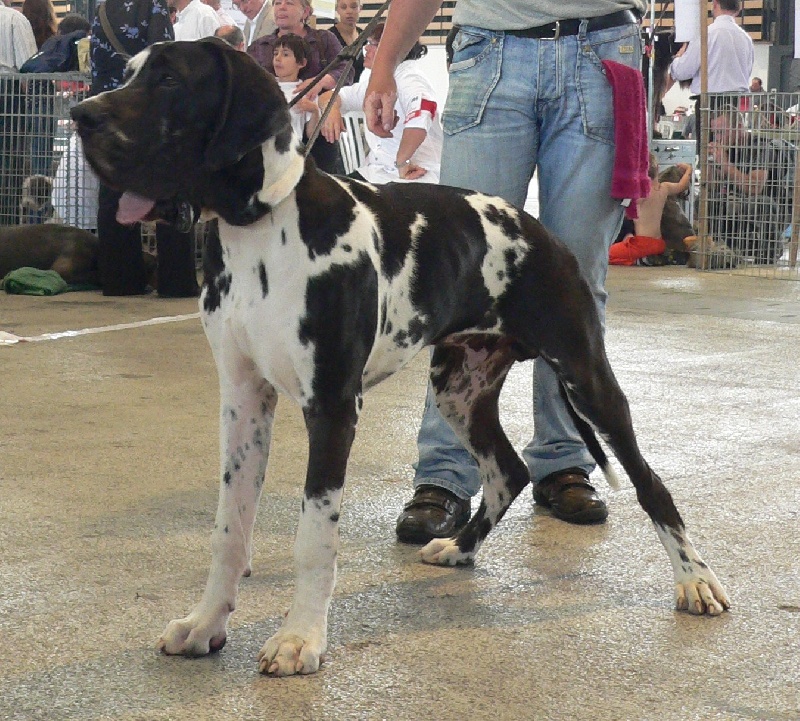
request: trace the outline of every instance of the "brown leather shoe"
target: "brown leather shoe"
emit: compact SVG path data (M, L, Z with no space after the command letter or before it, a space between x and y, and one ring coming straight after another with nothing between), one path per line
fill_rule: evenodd
M471 510L470 499L461 499L447 489L431 485L420 485L416 490L413 498L405 506L397 521L396 530L398 540L403 543L414 544L424 544L435 538L450 538L469 521Z
M581 468L570 468L548 475L536 484L533 489L533 498L536 503L550 510L553 516L568 523L581 524L601 523L606 520L608 513L607 506L597 494L595 489L588 481L588 476Z

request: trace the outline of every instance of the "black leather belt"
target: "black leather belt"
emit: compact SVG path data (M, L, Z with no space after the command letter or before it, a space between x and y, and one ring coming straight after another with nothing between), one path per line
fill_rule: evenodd
M557 39L562 36L573 35L577 34L583 19L565 19L541 26L517 30L507 30L506 34L518 37L541 39ZM611 28L623 25L640 22L640 18L633 10L628 9L602 16L586 19L588 22L587 33Z

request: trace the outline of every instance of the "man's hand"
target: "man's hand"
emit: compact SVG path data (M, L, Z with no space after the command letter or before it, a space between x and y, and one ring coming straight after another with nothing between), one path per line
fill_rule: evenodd
M395 126L399 119L395 111L395 105L397 98L397 89L393 74L386 75L374 70L370 77L364 104L364 109L367 127L371 132L380 137L391 137L391 131Z
M398 169L399 178L406 180L416 180L422 177L427 173L426 169L412 162L407 165L404 165Z

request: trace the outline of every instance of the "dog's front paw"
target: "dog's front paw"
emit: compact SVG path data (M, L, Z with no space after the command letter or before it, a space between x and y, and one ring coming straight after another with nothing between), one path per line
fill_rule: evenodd
M708 615L715 616L730 608L730 601L724 589L714 573L706 565L696 567L693 563L691 567L680 573L676 574L676 585L675 589L676 609L698 615Z
M212 617L205 617L199 613L194 612L185 618L174 620L169 623L157 644L157 649L161 652L168 655L183 655L189 657L203 656L221 650L227 641L226 626L228 614L216 615Z
M472 563L474 559L474 553L461 551L458 546L454 537L447 539L434 539L431 541L419 551L422 561L426 563L438 565L464 565Z
M316 672L324 658L326 647L326 640L314 634L307 634L303 636L283 631L279 631L267 641L258 655L260 673L278 676L286 676L298 674L310 674Z

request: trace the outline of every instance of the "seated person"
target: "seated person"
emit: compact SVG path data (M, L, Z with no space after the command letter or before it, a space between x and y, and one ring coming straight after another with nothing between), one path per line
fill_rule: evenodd
M292 102L296 89L300 83L298 78L300 70L306 66L311 50L308 42L296 34L288 34L278 37L275 43L273 53L273 61L274 73L287 100ZM312 135L321 114L316 100L311 100L307 94L290 108L293 128L298 137L303 138L304 129L308 138Z
M781 234L785 227L790 198L785 191L781 169L774 146L745 129L741 113L734 109L722 109L710 121L710 140L708 148L708 162L709 232L714 239L722 242L739 254L759 262L773 262L782 255L783 245Z
M395 110L399 119L390 138L382 138L366 131L367 140L370 150L365 163L352 176L378 184L396 181L420 181L438 184L443 134L437 111L438 106L432 86L414 62L426 54L427 48L417 42L394 73L397 89L397 99ZM362 110L369 79L365 74L357 84L342 88L323 127L322 134L331 142L336 141L345 128L341 113ZM371 70L384 25L379 23L365 46L365 68ZM330 92L320 96L320 104L324 108L330 99Z
M613 265L623 265L630 266L646 256L659 255L665 252L666 244L662 237L661 226L663 211L668 198L684 192L690 185L692 173L692 166L687 164L676 164L682 173L679 182L660 182L658 176L658 162L654 153L650 153L648 174L652 182L649 196L636 201L637 205L638 217L633 220L634 234L629 234L622 240L612 245L609 252L609 263Z

